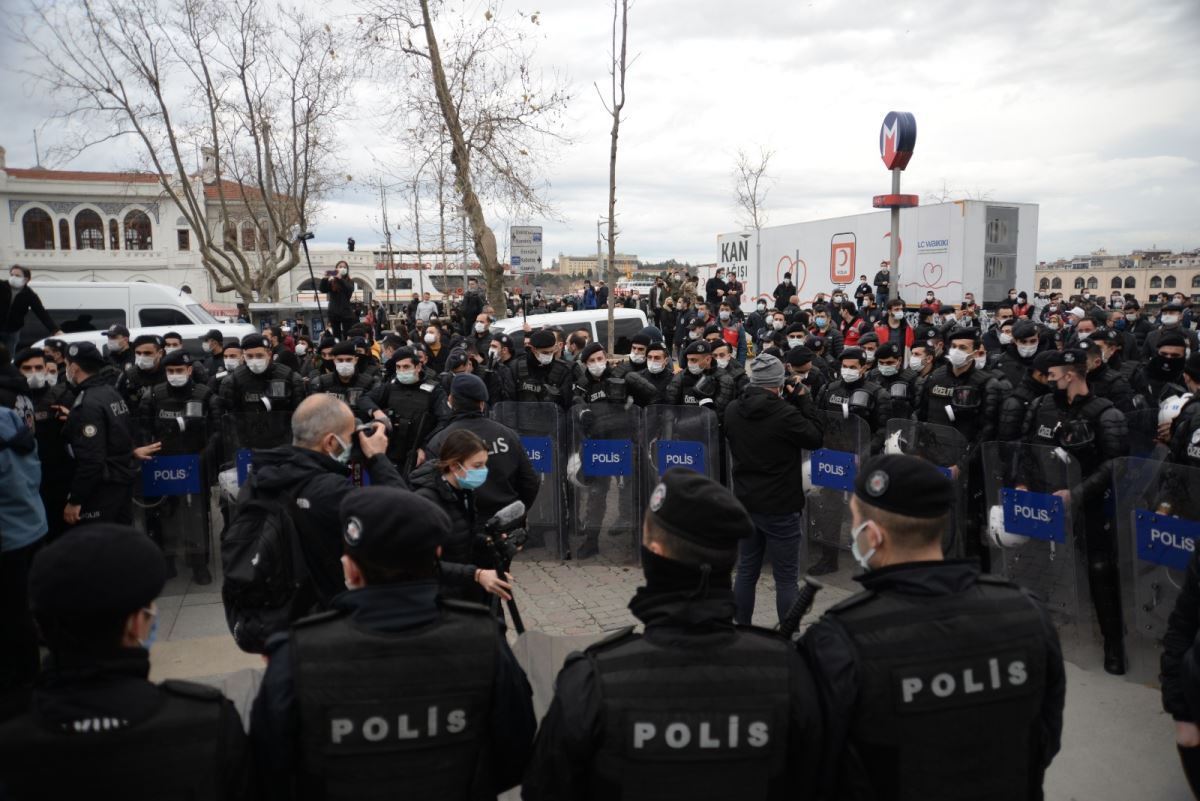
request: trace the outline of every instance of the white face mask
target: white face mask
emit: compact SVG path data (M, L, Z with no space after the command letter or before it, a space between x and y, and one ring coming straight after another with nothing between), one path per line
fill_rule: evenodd
M607 367L607 362L597 362L595 363L588 363L586 366L589 373L594 377L599 377L604 373Z
M1077 337L1081 342L1089 338L1092 332L1090 331L1086 331L1082 332L1077 332Z
M108 338L107 341L109 350L116 352L121 349L121 343L120 339L114 338Z
M501 351L496 349L489 349L489 358L492 362L496 362L500 361L501 357Z
M693 330L689 332L689 339L693 340L697 340L701 334L697 331Z
M396 373L396 379L398 383L409 385L414 384L417 380L418 377L416 371L411 369L407 370L398 370Z
M1124 314L1125 319L1130 322L1136 321L1138 316L1136 312L1129 312Z
M777 319L772 321L772 327L776 330L782 330L784 327L784 320Z
M861 378L861 371L853 368L842 368L840 374L843 381L847 383L855 383Z
M270 363L268 359L259 357L254 358L246 358L245 363L249 370L256 374L261 374L266 371Z
M690 363L687 367L688 371L693 375L699 375L703 372L704 368L700 364Z
M1168 326L1177 324L1179 321L1179 315L1171 313L1173 314L1165 314L1161 315L1161 323Z
M164 352L168 354L182 350L182 346L165 346Z
M650 373L657 374L662 372L666 366L666 362L650 361L647 364L647 369Z
M646 356L643 354L637 354L631 353L629 358L632 364L643 364L646 360Z
M788 338L787 343L789 348L794 348L802 346L804 343L804 339L794 338Z
M48 372L44 374L46 379L44 379L46 387L51 387L56 386L58 379L58 375L59 374L55 373Z
M476 333L483 333L487 328L487 324L480 322L476 322L474 325L474 329Z
M730 363L731 359L729 358L716 358L716 363L719 369L723 369L727 368Z
M137 368L146 371L154 369L155 365L155 359L153 356L137 355L135 358L135 364Z
M905 312L902 310L896 310L892 312L892 318L896 320L903 320L905 317Z
M1004 333L1002 332L998 334L998 339L1000 343L1006 345L1012 343L1013 339L1011 333Z
M876 552L877 549L873 547L864 553L860 548L858 542L858 535L863 531L870 521L865 521L851 531L852 546L852 555L856 562L865 570L871 570L869 561Z
M185 374L168 374L166 377L167 382L171 387L180 388L186 385L189 379L189 376Z
M984 369L986 366L986 355L982 356L978 356L974 358L976 369Z
M355 364L352 362L335 362L335 369L338 375L342 377L349 377L353 375L355 371Z
M40 390L46 383L46 375L43 371L42 373L32 373L23 375L30 390Z
M544 365L550 365L554 359L553 353L536 353L536 358L539 364Z
M725 321L729 320L730 316L731 316L730 312L726 311L720 311L719 316L721 320Z
M298 343L295 347L295 351L296 355L302 356L307 353L307 345L303 343Z
M875 352L871 350L864 350L865 357L868 363L875 361Z
M1031 358L1037 353L1038 347L1037 343L1032 345L1017 345L1018 354L1023 358Z
M1061 323L1056 321L1052 321L1047 324L1049 329L1053 331L1058 331L1061 327Z
M427 344L434 344L437 340L437 335L431 331L424 334L423 341Z
M924 358L920 356L911 356L909 359L909 368L915 371L919 371L923 369L924 365Z
M890 377L896 375L899 370L899 365L884 365L880 364L878 368L881 374L886 377Z
M10 276L8 280L9 284L12 289L19 290L25 286L26 280L23 276Z
M960 368L966 364L973 358L971 354L955 348L951 348L946 351L946 357L953 368Z
M231 372L237 368L239 364L239 360L235 358L225 358L223 361L226 370Z

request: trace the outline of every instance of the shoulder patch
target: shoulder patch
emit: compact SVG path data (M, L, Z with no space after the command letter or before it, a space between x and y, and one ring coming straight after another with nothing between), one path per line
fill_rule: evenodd
M617 644L634 635L634 626L630 625L614 631L586 648L586 652L593 652Z
M327 610L297 620L292 625L296 628L312 625L332 620L341 617L344 613L338 610Z
M835 614L855 608L877 597L877 593L870 590L864 590L830 607L826 612Z
M217 688L207 685L188 681L173 679L168 679L159 684L160 688L169 693L198 700L211 701L223 700L225 696Z
M88 424L83 427L82 432L83 436L89 438L96 436L98 430L96 426L92 424Z

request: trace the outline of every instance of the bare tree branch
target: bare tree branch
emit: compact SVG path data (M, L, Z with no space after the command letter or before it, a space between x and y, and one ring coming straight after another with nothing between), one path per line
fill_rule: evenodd
M768 168L774 152L764 147L760 147L756 158L739 149L733 172L736 204L742 214L746 224L758 231L767 223L767 215L763 208L769 189Z

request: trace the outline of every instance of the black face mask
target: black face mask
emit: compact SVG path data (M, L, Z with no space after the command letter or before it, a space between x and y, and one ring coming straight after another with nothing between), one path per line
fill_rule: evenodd
M717 567L706 571L701 567L687 564L655 554L643 545L641 549L642 568L647 581L645 590L650 593L694 592L703 591L705 587L728 589L732 587L732 575L728 567Z
M1148 370L1154 377L1167 380L1177 380L1182 373L1185 358L1177 356L1165 356L1159 355L1150 359L1147 364Z

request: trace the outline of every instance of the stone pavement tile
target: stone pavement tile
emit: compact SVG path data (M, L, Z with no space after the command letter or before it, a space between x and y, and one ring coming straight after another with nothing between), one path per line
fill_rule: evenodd
M171 678L192 680L226 674L246 668L263 668L264 662L260 655L243 653L238 648L226 630L222 635L196 637L192 639L156 642L151 651L151 680L158 681Z
M207 603L181 607L173 627L166 637L168 641L185 640L206 637L223 636L233 643L224 614L224 609L221 603Z

